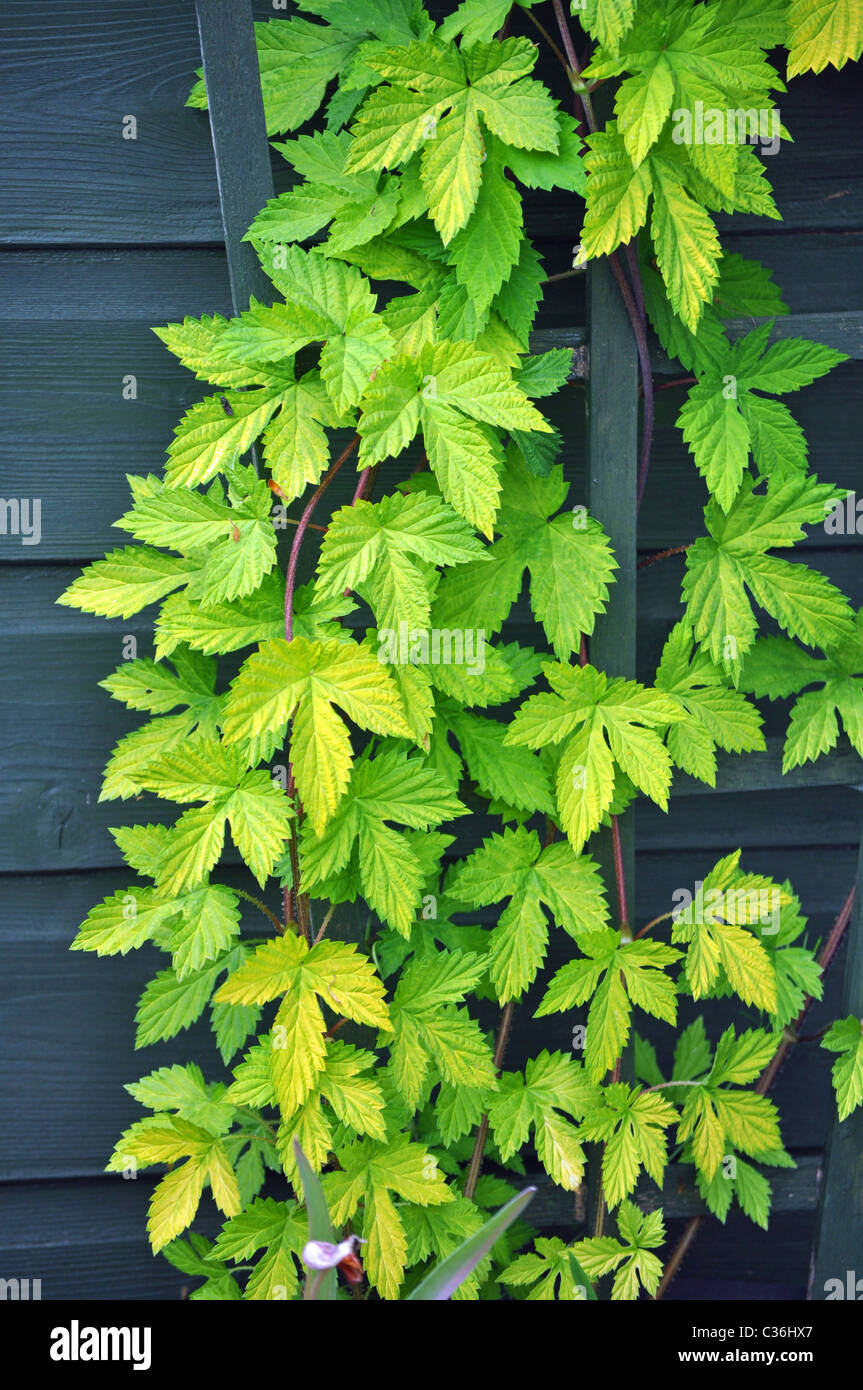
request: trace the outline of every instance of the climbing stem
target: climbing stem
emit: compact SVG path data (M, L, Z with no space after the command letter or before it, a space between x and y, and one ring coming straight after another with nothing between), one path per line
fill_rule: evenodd
M464 1191L466 1197L472 1200L480 1174L488 1132L489 1122L487 1113L482 1116L477 1132ZM515 1004L511 999L503 1008L497 1034L494 1056L494 1064L497 1074L501 1069L510 1031Z

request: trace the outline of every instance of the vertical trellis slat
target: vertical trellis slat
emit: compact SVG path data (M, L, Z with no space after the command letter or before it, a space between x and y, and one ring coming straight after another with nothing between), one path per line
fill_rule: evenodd
M591 514L603 525L610 538L619 567L605 614L599 618L589 644L590 663L614 676L635 677L636 609L636 503L638 434L637 357L634 336L617 286L606 264L600 263L589 268L587 289L588 337L587 429L589 506ZM620 820L625 874L631 911L634 891L634 850L633 813ZM614 875L610 859L604 866L610 894L613 890ZM601 857L605 860L609 847L603 844Z
M591 515L601 522L609 536L619 567L606 610L589 642L590 663L614 675L630 678L635 676L636 605L636 511L638 434L637 358L635 342L621 296L607 264L600 262L588 268L587 319L588 365L587 396L588 501ZM630 914L634 907L635 863L634 811L630 810L620 821L623 866ZM603 831L592 850L600 861L614 914L617 910L611 836ZM600 1185L593 1175L599 1160L592 1156L589 1186L589 1218L594 1221Z
M195 0L201 46L234 312L245 311L252 296L269 301L273 291L252 247L242 240L255 216L274 193L256 49L251 0Z
M826 1147L809 1297L815 1300L825 1299L827 1280L839 1279L845 1290L839 1297L857 1299L856 1280L863 1277L863 1246L860 1235L863 1224L863 1108L858 1107L842 1122L834 1114ZM861 840L858 862L854 907L848 929L844 972L841 1016L863 1017L863 844ZM853 1282L854 1290L849 1292L848 1283Z

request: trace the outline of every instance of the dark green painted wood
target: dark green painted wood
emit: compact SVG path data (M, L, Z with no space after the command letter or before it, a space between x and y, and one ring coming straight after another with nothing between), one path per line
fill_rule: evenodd
M863 360L863 312L849 310L824 313L789 314L773 320L774 326L771 341L793 337L801 337L818 342L842 352L855 361ZM573 348L573 359L570 380L583 380L587 375L586 331L578 327L539 329L531 338L531 350L537 352L563 346ZM661 376L680 374L680 365L664 353L655 338L650 336L650 359L653 372ZM725 325L732 340L741 338L756 326L768 321L762 317L748 320L731 320Z
M614 676L636 676L638 400L636 344L619 290L606 261L589 266L587 284L587 494L590 514L602 523L610 539L618 566L605 614L599 620L587 644L590 663ZM636 901L635 812L632 808L619 822L622 882L615 895L615 858L611 832L600 832L593 848L605 878L608 895L618 922L631 921ZM592 1145L588 1173L587 1213L591 1230L597 1220L602 1188L600 1174L601 1150ZM631 1054L627 1051L621 1061L621 1076L628 1079L632 1070Z
M4 106L0 118L0 170L4 191L0 216L0 243L8 245L56 245L214 244L221 240L221 224L206 116L183 105L200 59L191 0L149 0L146 5L118 6L115 0L90 0L51 12L49 23L30 0L5 0L0 29ZM791 101L782 103L783 115L796 140L765 164L785 221L784 228L804 230L858 229L863 221L863 170L857 157L860 130L855 107L857 74L852 65L839 74L829 70L795 79ZM528 195L529 221L543 208L547 234L571 246L575 239L571 201L566 196ZM717 218L722 231L765 233L764 219L741 215ZM554 62L543 58L540 72L560 98L567 94ZM138 116L138 141L123 141L120 122L127 113ZM257 0L257 18L278 17L268 0ZM517 28L533 35L526 19ZM281 160L281 177L289 172Z
M823 1301L830 1294L836 1298L836 1287L828 1282L837 1279L845 1291L839 1297L860 1298L863 1287L856 1284L858 1278L863 1278L863 1108L858 1106L843 1122L834 1115L830 1128L824 1162L824 1179L815 1243L810 1298ZM863 1020L863 844L861 840L854 908L848 930L849 940L845 963L840 1018L852 1014ZM855 1291L848 1292L849 1282Z
M156 1180L144 1172L134 1181L125 1181L119 1174L84 1180L57 1180L23 1183L0 1188L0 1262L9 1277L42 1278L42 1299L178 1299L198 1282L184 1276L162 1259L154 1259L144 1235L148 1203ZM813 1155L796 1173L782 1174L777 1199L780 1207L767 1234L733 1214L727 1227L709 1228L698 1251L698 1274L705 1280L750 1280L757 1285L799 1285L801 1294L805 1281L805 1260L812 1224L810 1204ZM541 1184L531 1209L531 1221L543 1231L559 1230L565 1235L572 1232L571 1200L545 1183ZM212 1237L222 1224L208 1193L204 1194L196 1227ZM807 1203L804 1212L785 1208L788 1198ZM684 1277L674 1286L674 1296L686 1295L687 1281ZM687 1188L676 1199L689 1211L689 1193ZM684 1215L670 1218L671 1231L676 1234ZM721 1285L704 1297L723 1297ZM687 1268L696 1268L694 1257Z

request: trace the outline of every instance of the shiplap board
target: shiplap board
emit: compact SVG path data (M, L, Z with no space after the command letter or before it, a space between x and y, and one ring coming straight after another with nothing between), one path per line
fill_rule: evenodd
M99 1173L120 1131L139 1112L122 1087L164 1063L195 1059L213 1080L222 1076L222 1067L202 1023L166 1043L135 1051L133 1014L137 997L164 960L148 947L124 957L99 958L88 953L69 953L68 946L89 908L108 894L129 886L133 876L118 869L94 873L0 876L0 998L6 1063L0 1076L0 1180ZM854 878L857 846L750 847L741 833L739 808L723 845L637 852L637 924L673 907L677 888L695 886L723 853L742 844L746 869L791 879L809 918L809 941L823 940ZM805 1149L823 1145L830 1113L829 1056L814 1043L793 1050L773 1091L780 1105L783 1137L790 1148ZM537 985L516 1008L507 1065L516 1067L545 1048L570 1050L574 1024L584 1021L581 1010L534 1020L543 987ZM730 1020L751 1027L756 1017L733 1000L712 1000L696 1005L684 999L680 1005L683 1023L702 1012L714 1041ZM814 1006L806 1030L815 1031L834 1014L841 996L841 955L829 973L824 1003ZM668 1066L674 1035L672 1029L636 1012L635 1028L656 1042L662 1064ZM564 932L552 931L546 968L555 969L571 957L571 942ZM335 916L337 935L356 931L351 911L346 905ZM260 934L256 912L244 906L245 933ZM227 869L219 875L239 886L246 881L239 870ZM481 1008L482 1023L493 1026L497 1010L490 1004ZM491 909L483 915L490 926L496 918Z
M122 660L124 637L137 636L141 656L152 652L146 613L129 620L106 621L56 606L55 600L77 572L64 566L13 568L0 587L0 646L4 656L0 677L0 707L4 715L0 737L0 760L6 772L0 786L0 869L40 870L110 866L119 860L106 828L112 824L166 816L165 805L150 796L126 805L98 802L102 770L115 741L142 721L96 686ZM670 557L639 574L639 672L650 676L665 638L679 614L680 557ZM861 598L859 552L844 548L813 552L813 562L859 602ZM526 618L505 635L537 640ZM766 705L771 727L785 727L780 712ZM707 808L697 813L709 819ZM234 658L225 659L228 671Z
M10 1277L41 1279L43 1300L123 1300L182 1299L197 1283L151 1253L143 1234L153 1181L144 1173L134 1182L126 1182L118 1175L76 1181L58 1180L0 1186L0 1261ZM777 1212L765 1233L735 1211L724 1226L707 1222L668 1298L803 1298L814 1219L812 1211ZM207 1193L196 1226L211 1237L219 1228L219 1217ZM535 1198L538 1224L545 1228L551 1215L544 1191ZM681 1232L685 1217L668 1222L667 1251ZM811 1182L809 1164L802 1179ZM561 1234L571 1236L571 1228L562 1227Z
M128 538L112 524L130 505L126 475L160 471L175 427L184 411L208 389L178 365L144 322L10 322L5 339L6 366L0 394L0 474L4 497L41 498L41 539L38 546L25 545L19 534L0 535L0 562L31 564L47 560L96 558ZM646 550L685 543L703 532L703 509L708 494L675 424L686 394L685 386L657 391L653 456L640 520L639 545ZM809 441L812 467L828 482L851 489L861 486L859 451L863 363L847 363L794 397L790 404ZM545 404L546 415L565 432L564 464L573 482L569 505L586 501L584 387L573 382ZM386 464L381 482L390 485L408 474L418 454L415 449ZM354 469L346 468L331 492L336 505L349 499ZM863 544L863 536L830 537L830 544ZM135 377L135 398L127 398L127 377ZM811 527L805 546L821 540L820 532Z

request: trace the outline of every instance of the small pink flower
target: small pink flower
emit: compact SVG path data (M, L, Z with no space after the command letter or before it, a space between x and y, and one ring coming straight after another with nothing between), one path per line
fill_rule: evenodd
M355 1256L358 1246L364 1241L352 1234L339 1244L312 1240L306 1243L301 1256L303 1262L308 1269L325 1270L336 1267Z

